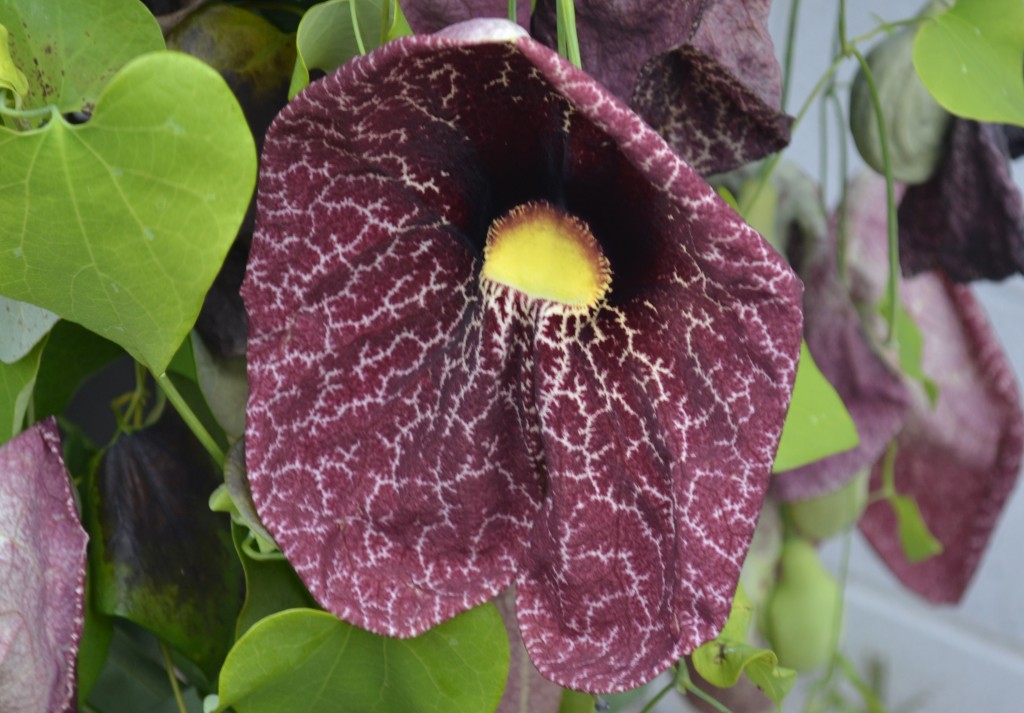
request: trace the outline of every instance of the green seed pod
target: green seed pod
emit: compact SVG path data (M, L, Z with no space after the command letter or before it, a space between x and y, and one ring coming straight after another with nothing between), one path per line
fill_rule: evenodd
M821 564L816 549L809 541L796 537L789 537L784 544L780 562L779 580L769 599L765 623L765 634L778 657L780 665L804 672L819 668L829 661L835 644L834 629L841 605L840 591L837 582Z
M918 78L912 59L915 31L909 28L889 37L874 47L866 58L877 87L883 114L894 178L898 181L910 184L924 183L932 176L945 152L945 138L951 122L951 115L937 103ZM850 103L850 126L857 148L867 164L880 173L885 173L879 130L867 78L861 69L853 82Z
M828 539L844 532L856 524L867 505L870 470L866 468L860 471L842 487L824 496L803 500L789 502L783 507L787 521L797 533L806 538L817 541Z

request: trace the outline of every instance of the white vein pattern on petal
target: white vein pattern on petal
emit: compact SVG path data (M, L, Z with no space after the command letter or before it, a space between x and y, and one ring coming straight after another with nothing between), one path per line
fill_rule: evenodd
M413 140L403 128L352 134L375 147L391 174L358 169L333 173L315 162L303 140L279 149L283 164L275 176L273 161L261 182L261 226L293 225L252 259L245 298L262 306L253 337L250 478L265 521L315 594L337 615L381 632L408 636L503 589L519 568L528 536L542 559L550 555L543 529L552 527L553 563L530 560L530 574L541 572L556 595L570 595L583 562L614 564L622 586L616 591L590 589L582 606L554 614L541 602L520 596L520 621L538 667L557 680L596 690L622 689L644 681L723 623L778 438L799 341L796 282L756 234L728 213L706 185L634 115L582 75L525 39L506 49L510 57L520 51L537 65L530 78L542 78L570 100L562 128L570 131L577 110L611 137L673 207L666 217L680 234L708 220L714 226L695 261L737 283L724 286L704 272L672 276L678 290L703 296L699 306L680 304L678 335L693 384L682 390L655 318L671 321L664 302L603 310L597 320L569 317L477 293L471 259L431 241L450 240L448 203L425 205L449 178L443 171L420 175L394 145ZM594 509L635 530L635 548L646 546L658 565L641 569L620 542L575 542ZM716 344L714 313L729 322L741 341L730 368L696 359L702 344ZM377 59L449 44L419 38L356 63L348 71L373 81ZM332 215L328 256L300 255L323 210ZM495 496L466 533L458 501L481 490ZM637 624L616 618L614 626L593 626L640 592ZM289 187L315 179L309 207L296 211ZM322 111L356 116L367 107L344 95ZM618 451L623 461L650 465L623 478L608 477ZM785 334L772 336L773 310L790 318ZM344 146L345 135L326 128L323 140ZM695 462L700 452L725 452L711 463ZM380 569L390 567L398 582L382 585ZM559 636L561 622L583 637ZM402 525L412 520L420 529L414 537ZM625 435L614 426L620 419L633 429ZM451 128L456 117L441 116L437 123ZM767 394L774 408L754 409ZM597 434L616 434L616 441L603 444ZM721 578L706 576L720 562Z

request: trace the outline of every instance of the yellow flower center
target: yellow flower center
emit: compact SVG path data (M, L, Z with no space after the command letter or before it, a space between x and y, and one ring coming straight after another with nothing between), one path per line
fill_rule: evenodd
M611 281L610 264L586 223L544 202L529 202L518 206L494 221L489 228L484 253L483 278L514 288L533 298L553 301L584 310L595 307L607 292Z

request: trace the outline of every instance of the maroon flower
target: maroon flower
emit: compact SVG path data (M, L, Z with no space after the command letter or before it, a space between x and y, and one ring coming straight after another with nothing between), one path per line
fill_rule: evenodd
M896 576L909 588L934 602L956 602L963 596L1020 470L1024 437L1024 418L1011 368L981 308L967 286L955 285L941 273L932 271L901 281L901 302L923 333L922 370L938 386L938 400L933 407L923 389L916 388L910 415L896 439L895 490L915 498L927 526L943 546L942 553L917 563L909 562L903 554L892 509L882 502L870 506L860 522L861 530ZM866 286L864 298L880 299L887 266L884 183L874 176L850 193L850 235L858 252L852 257L879 279L873 286ZM877 463L873 473L874 488L880 485L882 463Z
M799 272L807 280L805 337L822 371L839 392L857 426L861 443L854 449L778 475L772 491L785 501L815 497L834 491L867 467L873 471L872 488L880 489L884 457L893 440L896 450L894 474L896 492L913 497L928 528L942 545L942 553L917 563L905 557L892 507L883 501L871 505L860 520L861 530L895 575L910 589L935 602L956 602L964 595L1020 468L1024 420L1011 370L979 305L967 287L955 285L938 270L901 280L900 303L922 332L922 373L937 386L938 397L934 406L923 385L897 373L895 355L881 343L886 330L878 307L886 290L888 255L884 181L874 173L853 182L848 191L845 227L848 242L846 283L839 279L836 255L838 219L833 220L828 240L802 240L806 257Z
M658 136L598 84L505 21L476 21L435 36L414 36L391 43L314 84L282 112L268 133L260 183L257 228L243 294L250 317L247 459L253 494L261 519L320 603L345 620L385 635L414 636L516 583L517 617L526 646L540 673L565 686L609 692L639 685L713 635L723 626L766 487L791 389L801 334L800 284L788 267ZM545 282L541 248L563 263Z
M730 170L783 148L789 143L791 118L780 111L781 73L766 24L771 0L575 0L575 13L583 68L652 125L699 173L706 175ZM451 23L476 17L507 17L506 0L410 0L402 6L415 32L433 32ZM537 0L531 26L536 37L550 47L557 47L556 0ZM530 3L520 0L518 20L527 27Z
M0 448L0 579L0 706L3 710L48 713L62 713L77 710L75 676L76 658L84 620L84 589L87 536L80 523L69 476L62 459L59 433L53 419L39 423Z
M942 269L953 281L962 282L978 279L1000 279L1024 271L1024 202L1011 174L1009 159L1013 148L1007 141L1016 140L1016 132L1006 132L1002 126L954 118L947 145L945 157L933 177L925 183L907 188L899 208L901 262L904 272L910 275L933 269Z

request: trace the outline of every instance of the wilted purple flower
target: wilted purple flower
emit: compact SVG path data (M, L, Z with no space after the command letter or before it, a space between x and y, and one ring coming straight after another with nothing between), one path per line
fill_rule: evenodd
M908 187L899 206L901 262L904 272L910 275L933 269L942 269L953 281L962 282L978 279L1001 279L1024 270L1024 202L1011 174L1009 160L1011 152L1007 139L1016 139L1016 132L1005 132L1003 126L954 118L947 144L946 155L933 177L925 183Z
M773 488L785 499L811 498L834 490L864 467L873 467L873 489L879 489L885 452L895 438L895 486L898 493L915 498L927 526L943 546L942 553L913 564L904 555L892 507L882 501L870 506L860 521L861 531L904 585L933 601L952 602L962 597L1020 468L1024 421L1012 372L981 310L969 290L933 270L901 281L900 302L922 334L922 372L936 384L939 395L934 406L922 385L896 373L896 356L883 346L885 328L879 307L884 295L888 261L884 182L877 175L865 175L851 185L847 195L846 233L848 242L846 287L837 277L834 220L831 238L808 259L806 337L819 366L840 393L858 427L861 439L858 448L780 475Z
M62 459L59 433L53 419L39 423L0 448L0 579L0 709L22 713L63 713L77 710L75 669L79 642L82 635L87 536L80 523L69 476Z
M883 502L870 506L860 522L861 530L889 567L906 586L934 602L956 602L963 596L1020 470L1024 437L1024 419L1012 370L982 310L968 287L954 284L940 272L929 272L901 281L900 298L904 308L919 327L923 338L922 370L939 388L934 408L924 390L916 387L911 412L896 440L895 490L915 498L927 527L942 544L943 552L918 563L909 562L903 553L892 509ZM850 192L849 236L857 252L854 258L880 281L866 289L864 297L881 298L881 283L888 271L884 183L874 176ZM882 463L877 463L872 476L876 488L880 483Z
M781 112L781 73L767 27L769 0L575 0L575 14L583 68L646 120L702 175L727 171L785 147L789 143L791 118ZM506 0L410 0L402 5L414 31L433 32L451 23L476 17L506 17ZM532 21L528 23L530 2L519 0L517 17L522 25L531 25L535 36L550 47L557 47L556 0L537 0Z
M384 635L413 636L517 584L517 622L536 668L559 684L602 693L637 686L716 633L724 623L765 490L788 402L801 338L800 284L784 262L644 123L591 79L505 21L478 21L453 28L443 36L415 36L391 43L314 84L282 112L268 134L259 191L257 230L243 292L250 318L247 456L254 501L266 526L321 605L346 620Z

